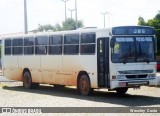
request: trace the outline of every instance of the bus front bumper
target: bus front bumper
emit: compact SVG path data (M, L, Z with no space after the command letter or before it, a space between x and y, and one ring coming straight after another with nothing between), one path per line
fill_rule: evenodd
M148 86L152 85L156 86L158 83L156 82L158 82L156 78L148 80L126 80L122 81L121 79L121 81L117 80L112 80L111 83L110 89L114 89L124 87L132 88L142 86Z

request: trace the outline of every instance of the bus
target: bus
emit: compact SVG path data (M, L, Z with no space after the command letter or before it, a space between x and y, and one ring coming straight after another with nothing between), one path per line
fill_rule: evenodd
M155 56L156 46L155 32L153 27L145 26L117 26L117 27L98 29L99 28L85 29L81 29L66 31L54 32L42 33L8 36L2 37L2 57L3 73L6 78L13 80L22 81L24 88L29 89L33 88L37 88L41 84L48 84L53 85L56 87L72 86L76 86L80 94L85 96L91 94L94 89L98 89L105 88L111 91L111 90L116 91L118 95L123 95L127 92L128 88L140 88L142 86L157 85L156 76L156 60Z

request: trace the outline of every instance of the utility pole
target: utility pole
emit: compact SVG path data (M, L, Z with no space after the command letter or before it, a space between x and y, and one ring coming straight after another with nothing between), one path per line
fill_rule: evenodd
M105 15L109 13L107 12L103 13L100 13L103 15L104 21L104 29L105 27Z
M76 25L76 30L78 28L77 19L77 0L75 0L75 13Z
M65 22L67 18L66 8L66 4L68 0L62 0L65 4Z
M74 9L68 9L71 13L71 20L72 18L72 12L76 10Z
M28 34L28 29L27 16L27 5L26 0L24 0L24 26L25 34Z

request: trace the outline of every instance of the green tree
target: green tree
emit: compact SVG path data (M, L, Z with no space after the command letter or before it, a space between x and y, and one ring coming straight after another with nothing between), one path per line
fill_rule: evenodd
M160 21L160 10L159 10L154 19L159 19Z
M47 31L52 30L55 28L53 26L49 24L45 25L40 25L39 23L37 30L39 32Z
M138 21L138 25L142 25L151 26L155 28L156 35L157 39L157 45L158 51L157 55L160 55L160 11L158 11L158 12L153 19L149 19L146 23L142 17L139 17Z
M146 23L143 17L140 16L138 19L138 25L146 25Z
M74 19L68 18L66 21L62 22L62 26L63 30L75 30L76 28L76 21ZM80 28L84 26L83 22L80 20L78 20L77 23L77 27Z
M59 25L61 24L56 24L54 27L53 31L57 31L70 30L75 30L76 28L76 21L74 19L68 18L67 20L62 22L62 26ZM77 27L79 28L84 27L83 21L82 20L78 20L77 23Z
M36 33L37 32L50 31L48 30L57 31L71 30L75 30L76 28L76 21L74 19L68 18L67 20L62 22L62 24L58 24L58 23L53 26L49 24L45 25L41 25L39 24L37 29L35 30L33 30L31 31ZM82 20L78 20L77 23L77 27L79 28L84 27L83 21Z
M62 26L59 25L59 24L55 24L57 25L53 26L53 31L62 31L63 30Z

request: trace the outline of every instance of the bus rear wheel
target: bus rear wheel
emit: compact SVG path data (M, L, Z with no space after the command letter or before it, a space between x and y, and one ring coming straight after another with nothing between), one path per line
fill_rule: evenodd
M27 89L36 88L40 87L39 86L39 83L34 83L32 82L32 78L30 72L26 71L25 73L24 71L23 78L23 87Z
M86 75L81 75L78 82L78 90L81 95L86 96L91 94L92 90L90 86L90 82L88 76Z
M118 88L116 89L117 95L121 96L125 95L126 91L127 93L128 88Z

